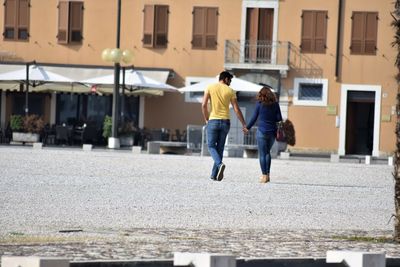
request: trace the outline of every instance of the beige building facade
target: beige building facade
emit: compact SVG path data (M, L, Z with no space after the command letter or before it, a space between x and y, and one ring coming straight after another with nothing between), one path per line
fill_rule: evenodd
M337 153L341 155L354 154L381 156L392 154L395 142L394 133L396 116L395 107L398 87L395 78L397 71L394 65L396 51L392 47L393 31L391 27L393 4L390 0L285 0L121 0L120 48L133 50L135 68L149 71L169 70L168 83L178 88L216 75L225 68L244 80L272 85L279 92L282 113L295 124L297 145L289 149ZM101 60L102 50L116 47L117 23L117 1L103 0L6 0L7 5L0 7L0 26L4 33L0 40L1 60L5 62L36 62L70 68L86 67L111 69L112 65ZM164 96L138 97L139 126L149 128L185 129L188 124L203 125L200 104L201 94L164 93ZM12 112L12 93L2 86L1 117L4 126ZM44 115L48 122L56 123L57 109L53 93L43 100ZM242 96L247 120L251 116L252 108L251 96Z

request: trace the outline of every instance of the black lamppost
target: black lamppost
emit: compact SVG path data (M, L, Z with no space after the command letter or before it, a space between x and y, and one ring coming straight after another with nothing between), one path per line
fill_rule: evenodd
M120 72L121 68L120 64L121 60L126 63L128 63L132 60L133 56L132 52L129 50L125 50L121 53L120 46L120 38L121 16L121 0L118 0L117 19L116 48L112 49L108 49L103 50L102 55L102 60L114 62L114 86L113 90L112 113L112 127L111 136L108 141L108 148L119 148L118 129L119 113L119 99L120 77Z

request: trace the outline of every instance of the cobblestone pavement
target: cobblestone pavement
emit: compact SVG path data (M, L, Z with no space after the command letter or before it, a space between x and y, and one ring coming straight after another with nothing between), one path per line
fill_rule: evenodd
M105 231L101 233L89 233L83 232L41 236L37 235L20 236L16 233L3 238L0 243L0 255L29 255L65 257L73 261L92 260L121 260L144 259L171 259L174 252L195 252L226 253L244 258L279 257L325 257L328 250L347 250L385 252L388 257L400 257L400 245L391 241L391 232L335 231L284 231L252 230L203 230L165 229L132 229L117 233Z

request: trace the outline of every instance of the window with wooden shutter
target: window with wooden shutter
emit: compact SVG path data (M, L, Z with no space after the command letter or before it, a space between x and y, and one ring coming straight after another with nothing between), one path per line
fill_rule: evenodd
M73 42L81 42L82 40L83 20L83 2L71 2L70 5L70 27L69 31L70 41Z
M192 44L192 48L197 49L216 49L217 45L217 40L218 18L218 8L210 7L194 7L193 12L193 29Z
M155 26L154 35L155 39L154 44L155 47L167 47L167 42L168 42L167 38L168 28L168 6L155 6Z
M352 24L351 47L350 45L351 54L370 55L376 55L377 43L377 32L378 12L353 12L352 17Z
M142 41L144 47L154 47L156 48L167 47L168 39L168 19L169 7L165 5L145 5L144 10L143 37Z
M29 17L30 9L29 0L5 0L4 5L4 33L3 31L4 40L28 40L29 36Z
M57 37L58 43L63 44L74 43L78 43L82 42L83 36L83 2L75 1L60 1L58 7L59 16L58 19L58 32Z
M153 39L154 19L154 6L152 5L146 5L144 8L144 18L143 37L143 46L146 47L153 47Z
M327 20L327 11L315 11L303 11L302 16L302 27L301 50L304 53L325 53L326 49Z

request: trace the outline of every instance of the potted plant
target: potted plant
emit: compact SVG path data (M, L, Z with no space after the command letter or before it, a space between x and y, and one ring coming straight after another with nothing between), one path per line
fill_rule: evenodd
M119 127L118 132L120 136L120 145L123 146L133 146L134 142L134 137L135 129L136 129L133 122L131 121L126 121L128 122L124 122L120 128Z
M21 132L23 127L23 117L20 115L11 115L10 118L10 127L13 132Z
M38 142L40 139L40 134L44 128L44 121L40 116L32 114L33 115L28 115L23 117L19 115L12 115L10 119L10 126L13 132L12 137L13 142L31 143Z
M112 130L112 118L110 116L106 115L104 119L103 126L103 132L102 136L107 140L110 136L111 138Z

